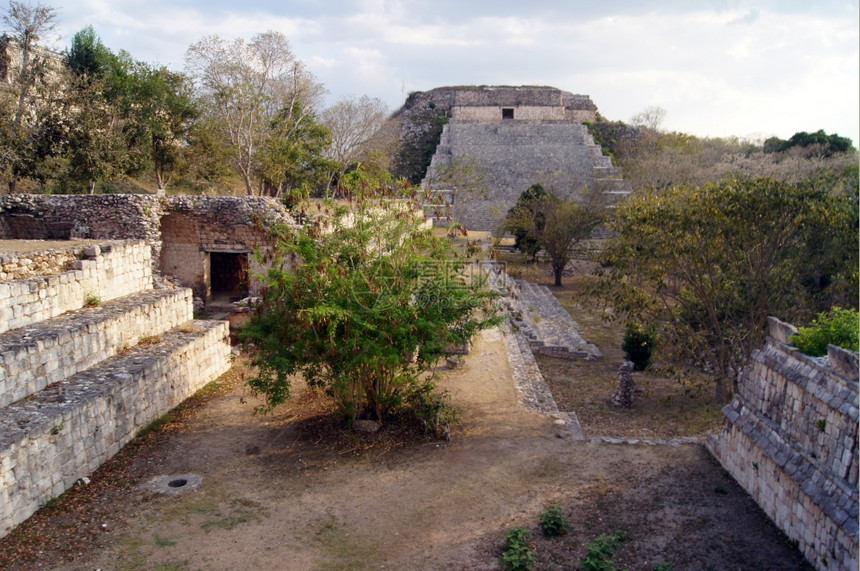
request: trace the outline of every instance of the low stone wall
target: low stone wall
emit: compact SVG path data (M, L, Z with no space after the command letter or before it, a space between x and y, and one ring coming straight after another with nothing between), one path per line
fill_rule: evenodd
M48 388L32 398L17 402L0 411L0 536L4 536L15 526L26 519L48 500L62 493L114 455L146 425L228 370L230 364L229 329L226 322L194 321L188 327L176 329L164 334L161 343L143 345L107 360L100 365Z
M135 345L142 337L155 336L193 319L192 290L184 288L173 290L152 290L129 296L96 307L88 308L47 321L10 331L0 335L0 408L37 392L51 384L93 366L127 348Z
M708 438L707 446L724 467L748 492L775 523L793 540L797 541L802 552L817 569L858 569L858 391L856 354L832 347L830 357L816 358L803 355L786 343L791 327L771 317L770 336L762 350L756 352L750 366L740 376L738 393L725 409L726 421L722 434Z
M87 305L88 297L93 301L103 302L136 292L152 288L151 249L144 241L108 242L103 245L84 248L83 253L84 259L73 261L71 270L58 274L8 282L0 282L0 333L49 319L66 312L79 309Z

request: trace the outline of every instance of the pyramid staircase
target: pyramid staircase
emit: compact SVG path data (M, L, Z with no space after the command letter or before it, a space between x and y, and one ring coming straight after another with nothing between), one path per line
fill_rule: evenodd
M524 336L532 353L562 358L590 360L599 359L602 355L597 347L583 337L578 326L547 286L512 278L499 267L498 271L488 271L488 285L502 294L502 303L510 314L510 321Z
M191 289L153 289L151 248L141 240L86 247L70 269L49 275L0 283L0 538L52 498L56 497L111 458L143 428L230 368L229 325L224 321L194 321Z

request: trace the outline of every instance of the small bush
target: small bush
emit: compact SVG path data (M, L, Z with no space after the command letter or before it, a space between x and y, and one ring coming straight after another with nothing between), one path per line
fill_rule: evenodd
M529 543L530 535L526 529L519 527L513 527L506 533L505 549L502 556L502 567L507 571L526 571L534 569L535 564L533 551Z
M622 348L626 355L627 359L634 363L634 370L641 371L645 369L650 362L654 346L654 335L649 331L631 327L628 327L625 332Z
M798 329L798 333L789 337L789 342L805 354L813 356L822 356L827 354L827 345L832 344L853 351L858 351L860 328L860 318L856 309L843 309L835 307L828 312L818 314L809 327L802 327Z
M613 559L615 550L624 542L625 534L621 531L617 531L614 535L602 534L588 543L586 546L586 554L581 561L585 571L616 571Z
M97 294L93 293L87 293L85 297L84 303L86 307L98 307L101 303L101 298Z
M556 504L548 507L541 515L539 521L539 525L545 537L554 537L566 534L569 528L569 524L563 514L560 506Z
M436 392L436 385L431 382L424 382L415 388L406 398L406 406L409 413L421 423L424 432L435 437L450 440L450 427L457 419L457 409L451 404L450 395L444 392Z

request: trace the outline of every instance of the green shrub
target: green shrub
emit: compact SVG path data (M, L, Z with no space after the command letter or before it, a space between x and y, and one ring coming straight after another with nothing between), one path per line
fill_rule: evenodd
M586 554L581 561L585 571L616 571L613 559L615 550L621 545L625 538L625 534L621 531L618 531L613 535L602 534L588 543L586 546Z
M822 356L827 354L827 345L832 344L853 351L858 351L858 335L860 335L860 321L857 310L834 307L828 312L818 314L809 327L802 327L798 329L798 333L789 337L789 342L805 354L813 356Z
M654 346L654 336L650 331L632 327L628 327L625 332L622 348L628 360L634 362L634 370L641 371L647 367L650 362Z
M564 535L569 528L569 524L563 514L560 506L556 504L548 507L541 515L539 521L539 525L545 537L552 537Z
M530 535L526 529L519 527L513 527L506 533L505 549L502 556L502 567L507 571L526 571L534 569L535 564L533 551L529 543Z

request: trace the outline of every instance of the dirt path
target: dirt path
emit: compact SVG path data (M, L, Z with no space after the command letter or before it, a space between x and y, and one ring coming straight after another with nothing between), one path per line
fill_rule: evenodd
M100 499L99 518L83 525L101 529L103 548L84 550L71 562L58 560L50 545L39 560L20 568L93 569L498 569L504 531L517 524L532 529L540 569L577 569L587 540L622 528L629 538L615 556L617 563L629 569L648 569L668 559L674 569L805 569L805 564L762 514L699 446L616 445L560 438L552 418L527 412L518 404L500 331L484 332L462 367L449 372L443 384L461 410L461 421L452 432L452 442L429 442L398 446L363 447L360 454L347 446L329 447L314 434L314 424L292 420L306 417L312 401L301 397L271 416L254 415L254 401L238 381L229 393L213 400L160 446L136 456L129 471L138 483L158 475L195 474L204 478L199 488L171 496L145 491L135 484L112 500ZM573 529L563 540L538 539L538 515L553 502L562 505Z

